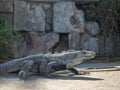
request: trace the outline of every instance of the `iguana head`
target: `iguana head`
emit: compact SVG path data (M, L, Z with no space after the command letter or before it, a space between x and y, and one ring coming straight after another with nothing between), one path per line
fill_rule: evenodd
M79 57L83 58L82 57L87 60L87 59L91 59L95 57L96 53L94 51L90 51L84 50L80 52L80 55L79 53L77 57L79 58Z
M55 60L57 60L57 61L65 61L66 63L68 62L75 61L75 60L79 60L80 61L81 60L81 61L85 61L91 59L95 57L95 52L92 51L86 51L86 50L83 50L83 51L75 51L75 50L69 50L69 51L65 51L61 53L55 53L55 54L52 54L52 57L54 59L55 58ZM68 61L66 62L66 61Z
M64 55L62 56L67 58L65 59L69 58L69 59L82 58L87 59L91 59L95 57L95 52L91 51L84 50L82 51L69 50L60 54L61 56Z
M50 72L52 72L62 70L69 69L77 65L81 64L81 63L86 61L87 60L91 59L95 57L95 52L91 51L87 51L85 50L81 51L69 50L70 51L65 51L61 53L49 54L49 59L53 61L53 62L49 63L52 64L52 63L55 65L52 66L52 70L54 70Z
M73 67L73 66L81 64L81 63L91 59L95 57L95 52L91 51L85 51L87 50L79 51L71 50L73 51L69 51L63 52L60 54L56 55L56 56L61 58L58 58L58 61L61 61L62 63L67 65L67 68ZM59 60L60 59L62 60Z

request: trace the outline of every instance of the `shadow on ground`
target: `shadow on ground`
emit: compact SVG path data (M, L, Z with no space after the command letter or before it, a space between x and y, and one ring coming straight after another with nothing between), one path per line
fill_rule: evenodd
M27 81L31 81L39 79L39 80L42 79L40 80L44 79L48 79L59 80L59 79L64 80L87 80L94 81L99 80L103 80L105 79L91 77L88 76L88 77L85 75L86 76L82 75L77 75L71 74L66 76L58 75L54 75L54 77L50 78L48 78L44 76L34 75L28 76L23 80ZM6 75L0 75L0 80L5 79L16 79L20 80L17 74L8 74Z

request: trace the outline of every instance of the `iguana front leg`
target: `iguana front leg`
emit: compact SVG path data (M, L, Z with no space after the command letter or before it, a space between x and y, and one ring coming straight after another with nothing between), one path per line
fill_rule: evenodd
M48 63L45 71L45 75L50 78L52 77L51 73L54 72L52 70L53 66L54 66L58 63L55 61Z
M73 67L69 69L67 70L69 70L75 74L77 75L81 75L90 74L90 72L86 71L81 71L77 68Z
M29 60L25 62L23 66L22 66L20 71L19 74L20 79L24 79L29 73L29 71L32 67L34 63L34 61L30 60Z

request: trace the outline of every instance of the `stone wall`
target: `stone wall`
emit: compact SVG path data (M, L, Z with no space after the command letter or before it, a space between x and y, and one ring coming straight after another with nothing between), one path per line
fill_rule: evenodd
M82 3L87 3L87 5L87 6L91 6L91 4L89 5L88 3L99 3L99 0L0 0L0 20L1 20L5 21L5 25L7 23L13 26L15 31L21 32L22 34L22 38L14 43L14 51L15 49L14 57L16 58L38 53L57 52L61 52L61 51L70 49L81 50L85 49L86 50L90 50L95 51L98 55L109 54L113 54L113 50L114 42L109 38L104 38L104 36L99 36L100 31L101 31L100 27L99 22L91 20L90 20L88 16L93 14L88 13L83 7L82 9ZM120 37L118 35L116 43L117 41L118 42ZM96 7L93 4L92 8ZM92 13L93 11L95 15L95 13L93 10ZM120 48L116 48L119 49L120 51Z

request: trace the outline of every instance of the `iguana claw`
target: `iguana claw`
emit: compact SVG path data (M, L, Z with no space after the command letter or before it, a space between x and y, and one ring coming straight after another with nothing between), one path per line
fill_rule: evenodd
M19 75L20 80L26 79L24 78L28 75L27 74L25 71L21 71L20 70Z

